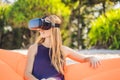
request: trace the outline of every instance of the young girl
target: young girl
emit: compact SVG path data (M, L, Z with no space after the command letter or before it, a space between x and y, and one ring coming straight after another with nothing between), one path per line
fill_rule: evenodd
M49 15L49 16L42 18L38 18L30 20L29 24L29 28L33 30L36 30L40 32L40 36L37 40L35 44L31 45L28 51L28 57L27 64L25 72L25 76L26 80L64 80L64 68L63 68L65 64L65 58L68 57L72 59L73 60L80 62L90 62L91 66L95 68L96 67L100 64L99 60L98 60L94 57L86 57L82 56L77 53L72 49L66 46L62 45L62 41L60 31L60 27L61 21L59 17L55 15Z

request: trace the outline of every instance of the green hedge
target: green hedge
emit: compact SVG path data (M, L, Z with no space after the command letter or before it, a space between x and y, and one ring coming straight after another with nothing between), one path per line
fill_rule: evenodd
M117 10L111 10L107 12L99 17L94 21L91 23L91 29L88 35L90 43L89 45L90 47L94 46L98 48L102 48L113 49L120 49L120 9L115 9Z

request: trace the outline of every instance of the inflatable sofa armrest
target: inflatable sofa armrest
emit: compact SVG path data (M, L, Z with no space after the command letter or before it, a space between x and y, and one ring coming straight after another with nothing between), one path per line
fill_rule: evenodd
M21 76L14 71L10 66L1 60L0 61L0 80L24 80Z

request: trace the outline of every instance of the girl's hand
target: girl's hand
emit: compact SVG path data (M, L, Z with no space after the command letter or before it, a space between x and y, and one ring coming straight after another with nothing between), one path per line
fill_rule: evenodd
M49 78L45 79L47 80L58 80L58 79L51 77Z
M48 80L44 78L42 79L40 80Z
M53 78L55 77L51 77L46 79L44 78L40 80L60 80L62 79Z
M88 59L90 63L90 67L95 68L97 68L100 64L101 66L101 63L97 58L93 57L89 57Z

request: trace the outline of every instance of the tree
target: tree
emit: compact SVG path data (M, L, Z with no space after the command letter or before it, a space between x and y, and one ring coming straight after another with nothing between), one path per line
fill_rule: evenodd
M6 26L7 26L7 16L9 15L7 15L9 11L10 7L11 6L5 3L1 2L0 3L0 46L1 48L4 44L3 43L3 39L4 35L6 32L7 31L3 28Z
M9 25L10 25L14 28L22 27L26 27L26 29L28 25L28 21L33 18L43 17L43 16L51 14L55 14L61 17L63 21L63 24L61 25L62 27L61 26L62 31L63 39L64 40L66 40L66 37L63 36L67 34L66 33L68 34L68 32L65 28L65 27L68 22L67 20L68 20L70 12L69 7L65 6L61 1L62 0L19 0L17 1L12 5L11 10L9 13L8 19ZM35 35L35 36L31 36L30 40L30 44L33 43L36 38L36 37L39 34L37 33L36 33L32 31L31 30L31 34L34 35ZM67 44L69 43L65 44L67 43L64 41L64 44L68 45Z
M87 47L89 43L87 41L86 43L86 39L89 37L87 37L87 33L88 33L90 29L90 25L91 21L95 19L100 15L105 13L107 9L111 7L113 4L113 2L116 2L120 0L62 0L66 5L70 7L71 11L70 18L69 17L69 22L68 26L70 26L69 30L71 31L71 47L75 47L79 49L82 49L87 48ZM96 15L93 14L98 14Z
M120 9L116 9L118 10L111 10L105 13L105 15L103 15L99 16L96 20L91 23L92 26L90 31L89 34L90 43L89 46L94 46L95 48L99 48L114 49L120 49L120 40L119 42L120 38L120 33L119 35L120 31L120 18L119 13L120 15Z

